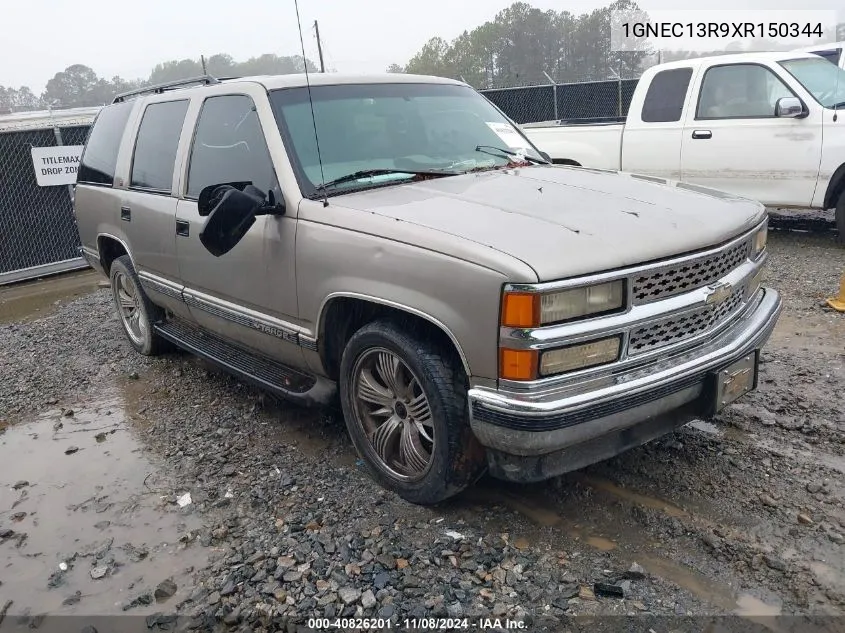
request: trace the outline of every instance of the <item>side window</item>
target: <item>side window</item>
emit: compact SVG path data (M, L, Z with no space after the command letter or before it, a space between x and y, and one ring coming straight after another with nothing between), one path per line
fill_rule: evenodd
M84 150L77 176L77 182L112 186L115 174L117 158L121 141L127 121L133 106L133 102L123 102L107 106L101 110L95 121Z
M175 101L151 104L145 110L138 133L133 156L130 186L154 191L170 193L172 184L176 154L182 129L189 104L188 100Z
M702 119L775 117L775 104L780 98L796 96L771 70L763 66L754 64L733 64L713 67L707 70L703 80L697 108L696 118Z
M818 51L814 51L815 54L829 61L835 65L839 64L840 55L843 49L831 49L833 50Z
M207 98L202 107L197 125L190 159L187 190L188 198L197 198L202 189L209 185L243 181L248 181L266 193L271 189L278 193L278 187L271 159L253 101L250 97L242 95L228 95Z
M642 109L642 122L675 122L681 119L684 103L692 74L692 68L677 68L658 72L653 78L646 94Z

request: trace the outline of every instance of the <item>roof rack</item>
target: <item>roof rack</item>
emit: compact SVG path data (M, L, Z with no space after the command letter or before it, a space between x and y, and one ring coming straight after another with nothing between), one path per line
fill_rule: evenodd
M219 79L210 75L203 75L201 76L173 81L141 88L119 94L114 98L113 103L117 103L125 101L128 97L137 96L150 93L156 94L160 94L165 91L197 84L213 85L221 82Z

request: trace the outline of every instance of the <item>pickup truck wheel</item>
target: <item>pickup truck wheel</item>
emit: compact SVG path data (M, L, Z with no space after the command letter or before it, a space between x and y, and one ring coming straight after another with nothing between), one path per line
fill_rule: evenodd
M166 349L168 343L153 331L152 324L163 319L163 311L149 300L141 286L131 260L127 254L113 260L110 270L110 278L112 293L118 315L131 346L139 353L150 356L157 355Z
M835 220L838 233L837 238L838 244L845 246L845 191L840 196L835 211Z
M348 430L357 451L380 483L412 503L425 504L437 503L456 494L474 482L482 474L486 462L483 449L472 433L467 422L466 375L450 354L422 338L411 336L390 322L378 321L367 325L353 335L343 353L340 371L341 402Z

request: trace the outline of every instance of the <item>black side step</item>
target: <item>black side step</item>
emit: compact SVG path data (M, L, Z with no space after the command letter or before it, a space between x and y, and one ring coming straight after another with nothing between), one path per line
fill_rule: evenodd
M289 367L249 349L239 346L216 335L180 320L172 320L154 325L155 332L176 345L221 367L228 372L281 396L308 405L325 405L333 400L336 388L333 382L310 375Z

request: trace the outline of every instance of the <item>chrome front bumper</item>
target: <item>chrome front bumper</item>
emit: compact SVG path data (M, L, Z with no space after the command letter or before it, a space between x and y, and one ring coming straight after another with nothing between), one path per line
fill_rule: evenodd
M671 430L673 416L678 423L688 421L693 414L705 414L708 379L715 372L759 350L773 331L783 303L776 291L766 288L760 290L740 316L725 330L701 345L608 377L587 392L546 391L541 394L477 387L469 390L470 419L472 430L481 443L496 453L513 456L541 456L628 432L638 425L656 423L660 418L670 422L660 427ZM600 460L613 455L603 453L599 448ZM626 448L634 444L627 440L622 443Z

